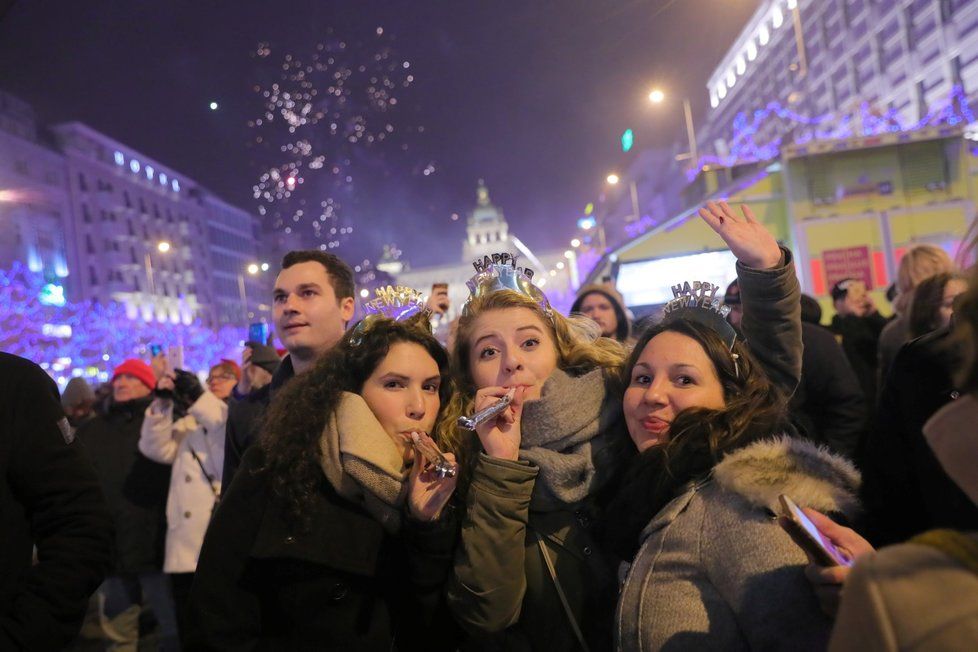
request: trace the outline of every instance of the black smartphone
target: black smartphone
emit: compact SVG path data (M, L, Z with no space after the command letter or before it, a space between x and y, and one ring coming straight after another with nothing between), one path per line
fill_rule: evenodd
M158 344L150 344L151 357L155 357L162 353L163 349L162 345Z

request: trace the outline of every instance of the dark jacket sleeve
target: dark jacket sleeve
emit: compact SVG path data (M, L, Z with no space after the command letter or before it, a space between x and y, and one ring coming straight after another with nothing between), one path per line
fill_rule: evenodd
M806 398L805 410L810 414L817 427L821 439L835 451L854 459L866 426L867 409L863 392L856 376L842 349L831 332L819 326L809 324L804 326L805 343L803 381Z
M258 648L261 629L261 607L259 595L247 587L246 574L249 555L259 531L268 500L268 491L263 477L249 472L261 462L261 451L257 447L245 455L239 476L228 488L214 514L204 539L190 596L191 626L188 638L188 650L253 650Z
M754 357L759 361L773 383L789 397L794 392L801 378L802 356L800 289L790 251L782 247L783 265L771 270L756 270L737 263L737 272L743 306L742 328L749 348Z
M225 438L224 460L222 474L222 486L229 487L241 463L245 453L255 439L262 418L268 403L269 389L267 385L254 394L242 400L232 403L229 407Z
M30 368L12 397L14 420L1 426L13 439L7 481L14 500L22 506L30 521L30 533L37 550L38 562L18 578L7 610L0 614L0 649L52 650L61 648L77 634L90 596L102 581L111 561L112 523L94 471L67 429L52 381L37 367ZM3 532L0 539L11 536L12 532Z

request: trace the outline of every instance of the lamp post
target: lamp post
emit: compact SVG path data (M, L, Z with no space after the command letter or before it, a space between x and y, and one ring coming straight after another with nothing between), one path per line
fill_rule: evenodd
M245 322L251 319L253 313L249 313L248 306L245 278L240 272L237 276L239 291ZM250 263L245 269L248 274L252 276L256 276L260 273L269 270L269 263L263 263L259 265L258 263Z
M698 164L698 154L696 142L695 131L691 110L691 105L688 98L683 98L683 104L684 116L689 148L688 157L690 162L690 166L695 168ZM660 104L665 101L666 97L665 93L660 89L653 89L648 96L650 102L654 104Z
M154 273L150 251L146 251L144 258L144 263L147 280L147 286L150 296L150 302L154 304L157 292L155 284ZM157 243L156 249L159 253L164 254L168 253L172 247L168 241L161 241ZM155 316L155 304L153 312Z
M634 180L630 178L629 183L629 190L632 212L630 217L636 221L640 219L640 211L639 207L637 186ZM612 173L607 176L606 180L608 184L614 186L620 184L620 176L614 173Z

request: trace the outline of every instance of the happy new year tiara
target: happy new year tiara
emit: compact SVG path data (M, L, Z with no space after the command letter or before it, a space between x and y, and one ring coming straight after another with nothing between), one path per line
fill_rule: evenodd
M531 281L535 271L527 267L518 267L516 263L518 256L510 253L492 253L472 262L477 273L466 282L470 295L462 309L462 315L468 314L468 309L472 300L503 290L510 290L528 297L534 301L547 315L551 315L551 308L546 295Z
M381 319L389 319L400 322L408 320L419 314L428 310L425 297L421 292L406 286L388 286L379 287L375 291L376 298L363 304L365 315L357 325L351 338L351 345L358 346L362 341L364 336L374 323ZM420 320L427 324L430 330L430 324L425 320Z
M717 332L731 351L737 338L737 332L726 319L731 310L729 306L723 305L716 295L721 287L705 281L695 281L691 283L687 281L671 287L674 298L667 303L664 309L663 324L680 319L695 321Z

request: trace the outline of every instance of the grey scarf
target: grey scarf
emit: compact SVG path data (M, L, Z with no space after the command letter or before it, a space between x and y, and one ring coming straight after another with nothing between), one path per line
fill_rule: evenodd
M617 469L615 438L620 435L613 427L620 412L620 406L606 395L606 384L600 368L575 378L560 369L554 371L543 387L540 400L528 401L523 408L520 458L537 465L539 472L531 499L531 509L545 511L580 502L605 485Z

